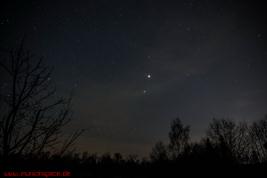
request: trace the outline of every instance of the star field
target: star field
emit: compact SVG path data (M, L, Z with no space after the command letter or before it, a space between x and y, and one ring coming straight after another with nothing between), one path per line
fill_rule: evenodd
M77 149L92 152L118 152L145 155L149 152L153 144L159 140L167 140L170 121L179 116L184 123L191 125L192 139L200 139L204 133L208 123L214 117L223 118L228 117L237 120L245 120L249 122L263 117L267 112L267 69L267 35L267 16L265 8L260 2L250 1L216 1L210 0L154 1L150 0L142 1L93 1L9 1L2 4L0 11L0 47L4 49L14 46L24 37L26 46L38 56L43 56L46 63L54 68L54 72L50 80L56 84L58 93L64 95L72 91L74 95L73 106L74 118L69 130L77 128L84 128L88 130L81 138Z

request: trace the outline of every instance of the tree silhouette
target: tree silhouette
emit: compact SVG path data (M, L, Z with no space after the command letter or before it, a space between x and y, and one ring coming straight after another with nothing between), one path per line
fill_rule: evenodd
M168 152L167 148L164 144L164 143L160 141L156 143L152 149L152 151L150 155L151 160L154 162L163 162L168 160Z
M31 154L38 155L43 152L54 150L59 147L59 143L62 138L62 129L66 124L70 122L71 117L70 109L71 97L67 98L61 98L57 97L55 88L52 87L51 76L51 69L44 65L42 59L37 59L28 51L23 48L23 41L20 46L17 48L9 50L9 52L4 54L0 59L1 86L0 101L1 105L0 122L0 153L4 160L13 155L27 155ZM63 154L73 143L81 133L81 131L77 131L65 141L62 148L59 153Z
M256 156L258 161L267 161L267 116L265 116L265 118L256 122L253 123L250 128L250 132L252 145L252 148L254 152L254 160Z
M186 148L189 144L189 137L190 127L188 126L184 126L179 118L178 118L174 120L173 120L171 124L171 129L169 133L170 144L169 145L170 150L173 157L176 158L182 153L184 152Z
M113 158L115 162L115 163L119 164L123 162L123 155L122 157L121 153L114 153Z
M211 142L211 143L215 145L220 153L222 158L231 160L232 161L244 161L247 159L245 158L249 153L250 151L249 146L250 144L248 128L246 123L241 123L237 124L230 120L223 119L217 120L219 119L213 119L209 126L209 128L207 132L207 136Z

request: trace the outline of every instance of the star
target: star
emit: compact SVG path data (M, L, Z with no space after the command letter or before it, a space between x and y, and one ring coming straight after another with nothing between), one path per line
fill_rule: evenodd
M143 94L146 94L147 92L147 90L143 90Z
M147 77L149 79L151 79L152 75L151 77L151 74L147 74L146 78Z

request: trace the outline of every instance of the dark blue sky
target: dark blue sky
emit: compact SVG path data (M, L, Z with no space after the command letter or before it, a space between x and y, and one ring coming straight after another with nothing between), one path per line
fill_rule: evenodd
M213 117L222 118L231 118L237 121L244 120L248 122L262 118L267 112L267 48L267 12L259 1L229 1L207 0L199 1L195 0L167 1L114 1L92 0L90 1L16 1L1 2L0 19L0 46L4 48L16 46L24 35L26 46L38 56L43 56L47 64L54 67L53 80L57 86L59 94L66 94L73 90L75 94L73 105L74 117L70 129L83 128L88 129L81 138L77 147L82 151L97 152L118 152L144 155L148 153L155 142L159 140L167 141L170 121L179 116L184 123L191 125L191 139L198 139L204 136L208 124Z

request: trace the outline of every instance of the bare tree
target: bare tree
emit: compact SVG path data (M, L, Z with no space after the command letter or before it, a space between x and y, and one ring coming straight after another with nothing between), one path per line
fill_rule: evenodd
M167 148L164 144L164 143L160 141L156 143L152 149L152 151L150 155L150 159L155 162L160 162L167 161L168 159L168 152Z
M241 123L237 124L234 122L229 120L223 119L217 120L219 119L212 119L214 120L210 123L209 128L207 132L207 136L211 143L215 145L221 150L219 150L222 154L226 154L228 155L223 155L224 157L228 156L228 158L235 159L236 161L240 161L243 162L247 160L247 155L249 155L250 149L249 150L250 144L248 128L248 127L246 123Z
M267 160L267 115L265 118L257 122L255 122L251 125L250 130L251 139L252 143L252 147L254 155L253 154L254 160L256 156L257 157L256 159L261 162Z
M70 122L70 109L71 97L67 98L61 98L57 97L55 88L51 87L51 69L44 65L42 59L37 59L28 51L23 48L23 41L18 48L9 51L0 57L0 63L1 84L0 97L0 143L0 152L3 157L6 158L10 155L37 154L48 150L50 151L59 148L59 144L62 138L62 129L66 124ZM74 133L64 144L61 153L63 153L77 138L82 133L80 131Z
M170 150L174 157L176 157L183 153L189 144L189 137L190 127L188 126L184 126L179 118L178 118L174 120L173 120L171 124L171 129L169 133L170 144L169 145Z

